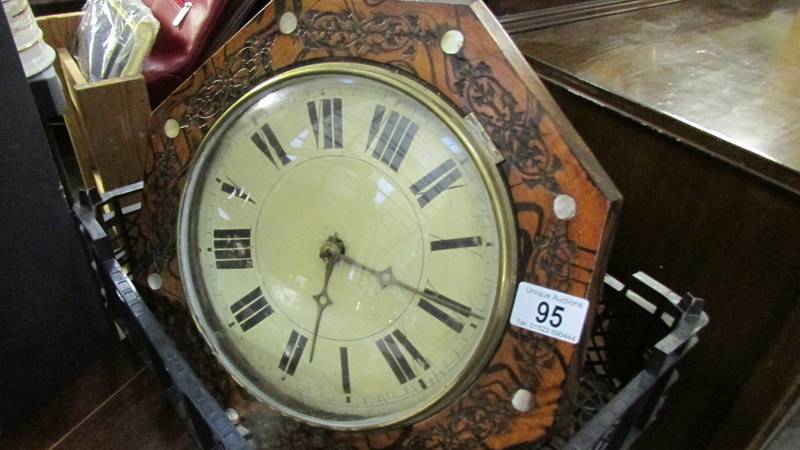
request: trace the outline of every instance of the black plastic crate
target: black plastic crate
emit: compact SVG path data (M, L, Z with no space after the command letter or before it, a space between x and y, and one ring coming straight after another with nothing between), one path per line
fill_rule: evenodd
M697 341L697 334L709 321L703 310L704 301L689 294L679 295L641 271L621 280L608 275L599 301L577 395L573 403L564 406L571 410L553 429L559 431L529 448L540 450L560 449L579 450L616 449L628 447L656 417L672 383L677 379L677 363ZM136 200L141 195L142 182L103 194L93 190L84 191L73 209L88 243L111 310L142 358L159 379L170 401L199 445L206 449L243 449L252 447L190 367L151 312L122 268L131 264L131 240L136 237L135 217L142 207Z

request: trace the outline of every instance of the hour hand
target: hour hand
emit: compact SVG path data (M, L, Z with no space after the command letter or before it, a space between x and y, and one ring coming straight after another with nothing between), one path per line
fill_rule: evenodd
M332 301L328 293L329 281L335 265L344 251L344 247L342 241L335 235L328 238L322 246L320 250L319 257L324 260L326 264L324 282L321 291L317 294L312 296L316 303L317 311L309 356L309 362L313 362L314 351L323 312L327 306L331 305Z
M313 357L321 319L324 309L332 303L332 301L327 292L327 281L329 277L328 273L329 271L326 267L326 283L322 290L317 294L312 296L316 303L317 307L317 311L309 356L309 363L313 362ZM332 268L333 264L329 263L327 264Z

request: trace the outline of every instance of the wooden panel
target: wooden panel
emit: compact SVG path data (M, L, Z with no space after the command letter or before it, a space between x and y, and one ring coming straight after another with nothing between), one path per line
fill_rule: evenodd
M519 13L528 11L567 5L591 2L592 0L487 0L486 3L493 13L499 16L509 14Z
M513 4L506 7L502 12L498 12L503 27L510 33L516 33L561 25L606 16L614 15L667 4L684 0L591 0L587 1L547 2L533 2L532 6L524 2L508 2Z
M795 0L701 0L683 2L518 34L513 37L542 76L549 74L594 97L720 158L800 194L800 152L794 151L800 139L800 111L796 100L800 94L797 74L800 69L800 4ZM748 61L737 65L732 61Z
M195 449L195 445L183 423L171 406L153 375L142 364L133 350L124 342L110 341L108 348L91 364L86 366L75 378L52 396L16 429L4 429L0 439L0 449L48 449L55 450L78 449L140 449L145 448L154 450Z
M149 118L150 110L146 87L142 76L133 76L106 80L88 84L77 84L70 87L70 94L75 101L86 130L94 168L102 180L104 189L109 190L127 185L141 180L143 175L142 166L138 157L147 146L146 128Z
M711 442L709 448L733 448L741 446L750 450L761 449L795 404L800 396L800 358L796 357L800 352L797 335L797 331L800 327L800 307L795 307L783 325L780 334L766 347L764 354L755 367L734 403L723 424L718 430Z
M155 378L143 368L129 381L103 403L77 427L50 448L52 450L75 450L96 449L135 450L141 449L160 450L193 450L197 448L184 426L168 402Z
M154 311L161 311L179 347L195 361L195 369L220 396L224 404L234 404L259 439L281 448L314 448L339 443L343 447L367 448L392 446L410 448L439 446L503 448L537 440L552 426L564 390L574 385L581 358L580 348L509 326L489 367L458 400L426 420L399 429L349 433L312 428L287 419L255 402L248 402L215 364L186 311L175 251L178 204L191 160L209 129L232 103L275 71L322 58L345 58L386 65L433 86L463 114L474 113L507 161L502 167L517 214L520 251L519 278L595 301L600 286L620 198L615 188L509 39L481 2L426 2L317 0L272 3L207 62L153 113L150 132L152 148L142 156L146 170L144 209L141 214L136 273L140 282L150 273L160 273L164 287L153 293L142 283L142 290L150 293ZM438 44L445 30L460 28L468 39L457 55L445 55ZM569 221L558 220L553 212L553 199L563 193L577 199L578 214ZM526 413L516 412L509 399L521 387L534 391L537 407ZM298 17L298 29L289 35L277 32L278 8L292 9ZM170 118L180 123L180 134L171 139L164 135L164 123Z
M75 12L39 17L36 20L43 33L43 40L54 49L63 48L70 48L72 47L75 36L82 14L81 12Z
M609 266L609 273L629 273L641 269L679 291L687 290L705 299L711 323L702 333L699 343L681 364L681 379L674 387L658 421L641 438L637 448L651 450L667 449L744 448L784 396L783 390L797 373L796 355L800 354L800 343L789 330L797 328L800 259L792 237L800 227L800 200L796 195L763 180L557 86L549 85L556 99L619 186L626 199L626 207L621 216L619 232Z
M0 437L0 448L17 449L40 449L49 448L79 424L101 404L135 376L141 369L142 365L137 359L136 355L122 343L112 341L107 350L99 355L97 360L83 368L79 374L46 402L19 428L14 430L4 430L4 434Z
M83 75L69 52L63 48L58 50L62 79L64 83L68 102L68 109L65 119L84 181L90 186L95 184L94 173L101 178L103 191L127 185L141 180L143 175L139 155L147 145L145 130L150 111L145 83L141 76L126 77L92 83L87 83Z

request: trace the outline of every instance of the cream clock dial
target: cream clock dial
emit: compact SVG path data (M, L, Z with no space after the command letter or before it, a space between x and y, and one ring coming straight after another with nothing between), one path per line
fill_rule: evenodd
M377 67L348 63L327 63L303 67L283 73L250 92L221 118L205 139L192 166L181 207L179 251L182 277L193 315L207 341L235 380L261 401L294 418L317 425L343 429L373 428L418 419L444 405L472 381L492 354L507 319L509 274L514 266L513 229L507 198L495 168L456 111L415 82Z

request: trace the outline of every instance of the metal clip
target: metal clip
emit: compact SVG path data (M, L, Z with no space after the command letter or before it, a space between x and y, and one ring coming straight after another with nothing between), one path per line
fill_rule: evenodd
M191 1L185 1L183 6L178 12L171 24L174 27L179 27L182 22L188 14L193 5Z

